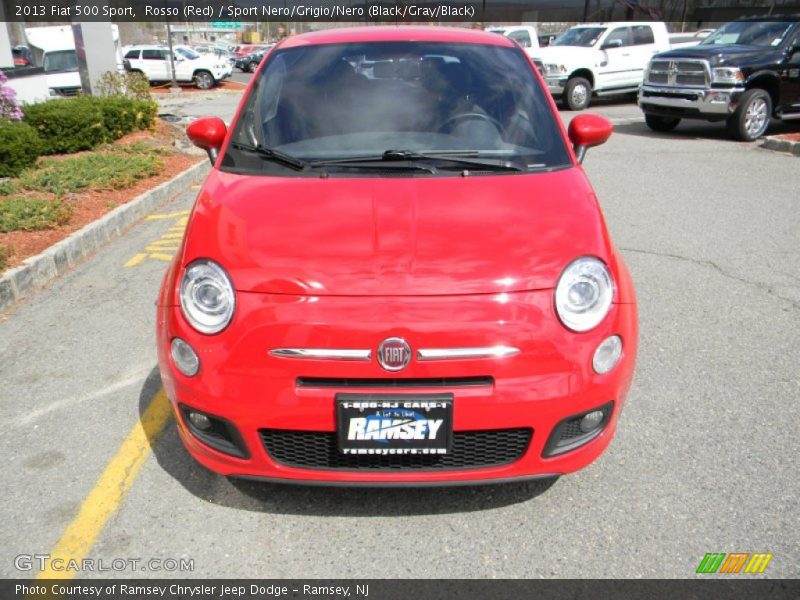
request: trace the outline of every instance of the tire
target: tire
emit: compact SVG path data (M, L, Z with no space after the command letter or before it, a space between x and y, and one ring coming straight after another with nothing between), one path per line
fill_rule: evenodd
M213 76L210 72L206 71L199 71L194 74L194 78L195 84L199 89L209 89L213 88L216 83Z
M761 89L751 89L744 93L739 99L738 105L734 113L728 120L728 129L733 138L742 141L754 141L763 135L768 128L772 111L772 102L768 93Z
M249 63L248 68L248 72L250 73L254 73L258 67L259 63L258 63L254 61Z
M577 111L581 111L588 107L590 102L592 89L589 81L582 77L573 77L568 80L563 93L563 97L564 103L568 106L570 110Z
M666 117L649 114L645 114L645 122L650 129L657 132L669 132L675 129L682 119L675 117Z

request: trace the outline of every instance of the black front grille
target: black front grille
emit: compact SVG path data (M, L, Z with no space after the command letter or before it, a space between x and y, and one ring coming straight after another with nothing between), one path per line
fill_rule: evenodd
M533 431L528 428L454 432L452 450L447 455L345 455L338 451L336 432L318 432L266 429L259 432L265 448L272 459L281 464L293 467L313 469L394 471L403 470L417 471L470 469L497 466L511 463L519 459L529 446Z
M296 381L297 387L314 388L426 388L492 386L494 382L493 377L473 376L471 377L427 378L339 378L299 377Z

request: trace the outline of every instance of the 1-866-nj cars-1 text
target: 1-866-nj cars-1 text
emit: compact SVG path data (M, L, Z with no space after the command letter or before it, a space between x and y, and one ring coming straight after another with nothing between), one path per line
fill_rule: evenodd
M177 417L179 434L190 454L208 469L227 475L282 481L356 485L438 485L557 477L585 467L604 451L612 439L633 375L637 346L636 300L630 274L609 237L599 204L580 165L587 148L606 142L613 128L607 120L589 113L574 118L566 132L544 83L522 48L502 36L456 28L368 27L298 35L279 43L260 65L229 129L214 117L194 121L187 134L215 163L196 201L181 248L165 275L158 301L157 336L161 377Z

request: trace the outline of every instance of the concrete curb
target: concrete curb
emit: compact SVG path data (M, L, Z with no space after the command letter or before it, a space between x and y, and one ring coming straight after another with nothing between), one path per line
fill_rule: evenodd
M204 161L187 169L173 178L138 196L129 202L116 208L97 220L88 224L39 254L28 258L18 267L7 270L0 278L0 313L4 312L24 298L39 290L109 242L119 237L147 214L205 176L209 168L209 163Z
M769 136L764 139L763 148L776 151L790 153L796 156L800 157L800 142L780 139L780 136Z

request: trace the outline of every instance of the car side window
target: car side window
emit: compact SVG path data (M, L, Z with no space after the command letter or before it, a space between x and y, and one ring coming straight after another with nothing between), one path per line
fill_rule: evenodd
M511 32L508 37L513 40L519 43L523 47L531 47L531 40L530 36L528 32L524 30L520 30Z
M161 50L153 49L146 49L142 51L142 60L163 60L166 58Z
M634 45L643 45L655 43L653 31L651 27L647 25L632 26L633 42Z
M631 42L629 28L627 27L620 27L611 31L605 41L603 45L607 45L617 40L621 41L621 46L630 46Z
M130 50L125 54L124 58L127 59L138 59L140 51L138 50Z

